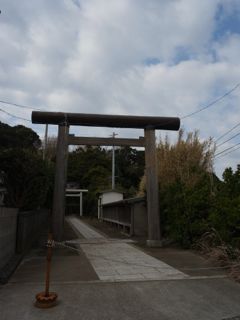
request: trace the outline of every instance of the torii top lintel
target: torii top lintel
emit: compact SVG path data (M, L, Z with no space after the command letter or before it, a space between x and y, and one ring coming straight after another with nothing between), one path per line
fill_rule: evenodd
M115 115L95 114L73 113L54 112L50 112L32 111L32 123L44 124L63 125L88 126L103 127L126 128L154 129L171 130L179 130L180 124L180 119L176 117L166 117L144 116Z

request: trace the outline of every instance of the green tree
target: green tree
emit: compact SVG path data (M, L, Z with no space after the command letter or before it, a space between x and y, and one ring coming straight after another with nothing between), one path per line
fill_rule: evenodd
M39 148L41 146L41 142L39 136L31 129L21 125L19 125L12 127L6 124L0 122L0 148L27 148L35 150Z
M68 181L73 181L78 182L81 188L88 188L91 183L88 178L89 176L89 172L98 167L105 169L105 173L104 182L100 182L99 179L98 182L106 188L110 188L111 166L111 160L110 156L106 150L102 148L98 147L97 148L93 147L81 147L74 151L69 154L68 163ZM97 176L94 178L98 179Z
M104 148L96 147L81 147L69 154L68 169L68 181L73 181L78 183L80 187L89 190L88 194L84 197L85 201L84 206L89 213L96 214L97 210L96 211L98 193L107 189L111 189L112 151ZM116 184L117 188L123 191L128 196L133 196L136 192L142 175L144 171L144 152L127 147L116 149L116 156L115 160L116 168Z
M235 246L240 247L240 165L238 165L237 170L233 172L232 168L226 168L223 174L223 182L219 183L217 187L217 191L212 204L211 213L209 218L209 222L211 226L217 230L223 240Z
M84 189L88 189L88 193L84 197L84 206L85 210L88 214L93 215L97 214L97 204L98 192L105 190L110 188L111 178L111 158L109 154L106 149L98 147L82 147L77 149L69 154L68 165L68 181L72 181L78 183L80 187ZM72 198L71 203L73 204L75 200Z
M133 196L137 193L139 186L140 180L144 173L145 161L144 155L144 151L137 150L129 147L123 147L116 150L116 155L115 159L116 167L116 181L117 187L123 190L127 196Z
M22 210L34 209L45 204L50 182L50 169L47 165L37 153L26 149L19 149L5 149L0 152L1 173L1 177L7 190L6 205L16 207Z

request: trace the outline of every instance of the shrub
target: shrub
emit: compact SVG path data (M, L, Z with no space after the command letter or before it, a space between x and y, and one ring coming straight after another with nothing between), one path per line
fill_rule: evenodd
M5 149L0 152L0 166L5 186L7 190L6 205L16 207L25 210L36 208L45 204L46 199L49 187L50 178L48 164L42 160L40 156L35 152L25 149Z
M186 247L190 246L195 240L195 239L208 230L208 218L212 194L212 180L213 176L212 169L212 160L214 152L211 139L201 142L198 136L198 132L188 133L185 139L183 130L180 130L177 142L171 145L167 137L159 143L157 147L159 188L160 192L160 207L163 236L171 238ZM145 187L145 177L143 177L140 186L140 193L142 194Z

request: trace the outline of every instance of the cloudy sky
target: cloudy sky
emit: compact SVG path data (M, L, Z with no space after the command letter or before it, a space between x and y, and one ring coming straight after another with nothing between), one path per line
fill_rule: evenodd
M0 0L0 99L51 111L62 111L88 113L122 114L158 116L176 116L183 117L205 106L220 97L240 83L240 0L67 0L20 0ZM204 111L182 120L182 126L187 131L199 130L201 139L206 139L210 136L216 139L240 122L240 87L236 87L233 92ZM31 110L0 103L0 121L13 125L20 123L31 127L42 136L44 131L44 126L31 124L31 122L15 118L2 111L27 119L31 119ZM231 166L235 169L239 162L240 149L216 159L214 168L219 176L226 166ZM218 147L216 154L240 142L240 125L217 142L219 144L235 135L237 136ZM72 133L93 136L108 136L114 129L82 128L71 128ZM142 131L117 129L115 131L122 137L143 135ZM49 134L56 134L57 128L51 125ZM170 139L176 138L177 133L171 132Z

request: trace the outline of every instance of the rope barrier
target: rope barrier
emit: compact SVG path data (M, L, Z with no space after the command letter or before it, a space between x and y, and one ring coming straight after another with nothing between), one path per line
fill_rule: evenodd
M152 268L156 268L152 265L140 264L133 262L122 261L122 260L111 259L98 255L91 255L91 257L95 258L99 258L107 261L120 263L133 266L145 267L147 268L151 267ZM203 270L222 269L227 269L233 265L229 264L225 266L201 267L203 268L182 268L182 270ZM82 253L82 250L80 249L75 248L66 244L66 242L62 242L54 241L53 239L52 244L53 242L53 247L57 247L57 246L66 248L70 249L79 253Z

